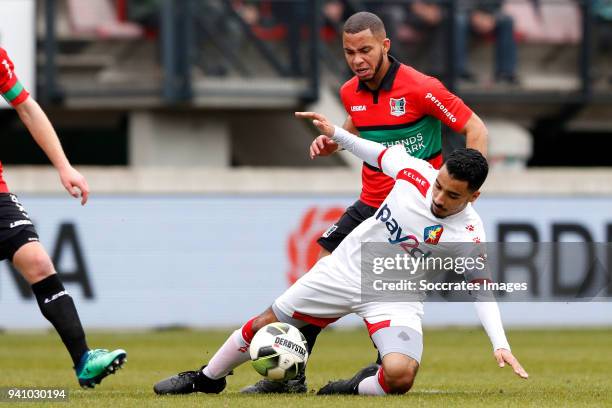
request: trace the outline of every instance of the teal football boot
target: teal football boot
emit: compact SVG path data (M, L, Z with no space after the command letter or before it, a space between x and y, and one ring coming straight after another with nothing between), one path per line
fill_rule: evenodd
M117 369L120 369L127 360L127 354L125 350L119 349L113 351L109 351L105 349L94 349L87 352L82 356L81 360L76 368L76 372L79 383L83 388L93 388L102 381L102 379L111 374L114 374Z

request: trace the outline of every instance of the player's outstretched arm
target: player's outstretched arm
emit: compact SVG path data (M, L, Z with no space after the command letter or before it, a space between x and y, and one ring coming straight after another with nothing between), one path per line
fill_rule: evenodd
M316 112L295 112L296 117L301 118L310 119L322 134L327 137L351 153L373 166L379 167L378 159L381 153L385 150L384 146L378 143L362 139L340 127L335 126L323 115Z
M528 374L523 368L515 357L511 353L509 344L507 340L503 326L499 309L495 301L475 301L474 304L478 316L493 346L495 359L498 363L499 367L504 367L507 362L514 370L514 372L522 378L528 378Z
M340 146L335 142L333 141L331 137L323 134L315 138L311 144L310 149L310 158L313 159L319 156L328 156L340 150ZM352 117L348 116L343 125L344 129L353 134L358 135L358 132L352 121ZM299 111L296 115L298 117L304 117L297 114L300 113Z
M320 131L323 133L313 140L310 147L310 158L313 159L318 156L328 156L338 151L339 147L337 143L332 140L333 133L330 135L323 131ZM309 119L320 122L319 119L324 119L327 124L327 119L322 115L312 112L295 112L295 117ZM318 128L318 125L314 125Z
M39 105L32 97L28 97L26 100L15 107L16 111L36 142L45 153L59 173L60 179L62 184L71 195L76 198L80 196L82 205L86 204L89 193L89 188L86 179L76 170L71 166L63 150L58 137L54 129L46 115Z

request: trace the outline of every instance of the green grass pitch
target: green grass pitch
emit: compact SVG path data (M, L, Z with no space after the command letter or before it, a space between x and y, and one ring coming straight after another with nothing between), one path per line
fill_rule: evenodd
M499 369L493 359L490 344L480 328L425 329L425 348L422 365L413 389L407 395L384 397L384 401L369 397L348 396L336 397L318 397L312 393L305 395L242 396L237 392L240 388L261 378L248 363L239 368L228 379L228 388L220 395L197 395L165 397L155 396L151 387L156 381L179 371L195 368L207 361L231 330L200 331L130 332L93 332L88 335L91 347L124 348L128 351L128 363L118 374L108 377L94 390L80 390L70 366L70 360L55 333L0 333L0 387L61 387L70 389L68 404L43 402L15 405L41 407L77 406L82 407L173 407L232 406L265 407L277 406L298 407L363 407L378 403L388 407L441 406L464 407L487 406L554 407L612 406L612 329L536 330L509 330L508 335L515 353L531 376L527 381L515 376L509 367ZM320 336L308 368L308 385L311 390L317 389L331 379L346 378L376 357L365 329L349 330L328 330Z

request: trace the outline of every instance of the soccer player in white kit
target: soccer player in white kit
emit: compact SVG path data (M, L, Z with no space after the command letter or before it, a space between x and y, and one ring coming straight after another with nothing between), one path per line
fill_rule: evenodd
M366 220L351 232L332 254L319 260L315 266L276 300L271 307L234 332L206 365L199 370L184 372L159 382L153 387L157 394L178 394L194 392L219 393L225 388L225 378L233 368L249 360L248 346L255 333L263 326L278 320L299 327L309 323L322 327L350 313L355 313L364 319L371 337L382 357L382 366L374 364L361 370L352 379L331 382L319 390L319 394L347 394L380 395L405 393L412 387L419 365L423 349L421 320L423 315L423 304L419 301L362 301L361 270L361 251L363 243L387 243L418 251L419 245L485 241L482 221L471 205L479 196L479 189L487 176L488 168L485 158L475 149L458 149L449 156L445 165L438 171L425 161L409 156L401 145L387 148L380 144L360 138L330 124L324 116L313 112L300 112L296 116L311 119L317 128L345 149L396 180L394 187L374 216ZM528 375L510 350L496 302L474 302L479 317L493 345L494 355L500 367L508 363L520 377L527 379ZM423 237L425 231L431 232Z

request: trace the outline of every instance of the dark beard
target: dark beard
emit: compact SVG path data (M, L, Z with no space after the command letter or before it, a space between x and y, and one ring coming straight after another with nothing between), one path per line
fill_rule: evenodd
M363 82L370 83L374 83L378 74L382 66L384 58L384 54L382 51L378 62L379 63L377 63L372 76L371 79L365 81Z
M374 75L373 79L376 78L376 77L380 70L382 66L384 57L384 53L381 52L381 55L374 71Z

